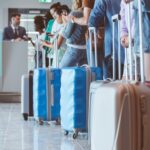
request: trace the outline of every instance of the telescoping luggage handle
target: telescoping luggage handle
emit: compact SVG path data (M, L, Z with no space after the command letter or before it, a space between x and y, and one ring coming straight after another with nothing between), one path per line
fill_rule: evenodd
M115 14L117 15L112 16L112 32L113 46L113 80L116 80L116 67L115 62L116 64L115 59L116 61L115 54L115 22L118 22L118 71L119 69L118 76L120 81L121 79L121 51L120 36L120 24L121 16L119 14Z
M54 63L55 67L54 65L55 68L59 68L59 64L58 53L58 34L56 34L53 39L54 39L54 45L53 43L54 47L53 45L54 49L54 59L55 65ZM55 93L54 89L55 91L54 86L55 85L51 84L50 89L51 93L50 91L51 106L55 105L54 104L54 91ZM52 76L51 78L53 78Z
M145 77L144 68L144 58L143 43L143 37L142 39L143 35L142 30L143 29L142 22L142 11L141 4L141 0L138 0L138 7L139 23L139 35L140 41L139 39L140 44L139 42L140 46L139 45L140 53L140 64L141 68L140 66L141 78L141 82L144 83L145 81L144 75ZM121 111L121 112L119 116L118 124L117 126L116 133L113 144L112 149L113 150L115 150L116 145L118 140L120 128L121 126L122 113L124 105L125 100L124 99L122 104ZM131 36L130 24L129 24L130 22L128 22L128 24L130 35ZM129 37L129 44L131 44L131 37ZM129 17L130 15L130 10L128 12L128 18L131 18ZM130 9L130 3L128 5L128 9ZM130 56L130 60L131 58L130 62L132 61L132 57ZM131 56L131 53L129 53L130 54ZM131 65L130 68L131 70ZM127 20L129 21L129 19Z
M97 42L96 31L95 27L89 27L89 33L90 47L90 66L92 67L94 63L94 61L92 55L92 43L93 39L92 41L92 35L94 35L94 42L95 56L95 67L98 67L98 63L97 60L98 62L97 57Z
M37 31L37 40L35 44L35 48L37 53L36 58L37 64L36 68L39 68L39 47L40 49L39 44L40 40L39 39L39 34ZM45 51L46 50L42 49L42 67L45 68L46 66L45 55Z
M138 7L139 23L139 40L140 38L139 42L140 56L140 71L141 81L142 83L145 82L145 78L144 65L144 59L143 44L143 40L142 36L143 38L142 27L143 29L142 24L142 13L141 2L142 1L138 0ZM127 23L128 31L129 43L129 48L128 46L129 53L129 62L130 70L129 68L130 74L130 81L133 81L133 67L132 67L133 65L132 60L133 62L132 49L132 43L131 28L131 14L130 16L131 12L130 14L131 10L131 6L130 3L128 3L128 7L127 20L128 18ZM135 72L134 77L135 75L135 81L139 80L137 78L137 61L136 54L134 54L135 66ZM127 52L127 49L126 50Z

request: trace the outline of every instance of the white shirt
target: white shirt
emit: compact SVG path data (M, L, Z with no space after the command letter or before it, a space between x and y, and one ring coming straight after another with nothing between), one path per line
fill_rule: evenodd
M46 40L45 39L46 33L44 31L41 35L40 33L38 37L35 42L35 44L39 47L37 48L36 46L36 50L39 49L37 50L42 51L43 47L42 46L42 41Z
M64 26L63 22L62 24L60 24L56 21L58 20L55 20L52 27L52 32L51 30L52 34L54 34L60 32L61 30Z

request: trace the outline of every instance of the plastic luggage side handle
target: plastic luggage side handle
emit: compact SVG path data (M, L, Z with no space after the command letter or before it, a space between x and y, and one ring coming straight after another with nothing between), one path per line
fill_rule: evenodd
M89 27L89 33L90 47L90 65L92 68L93 64L93 60L94 62L92 55L92 32L94 36L94 42L95 56L95 67L98 67L97 52L97 41L96 32L96 28L94 27Z

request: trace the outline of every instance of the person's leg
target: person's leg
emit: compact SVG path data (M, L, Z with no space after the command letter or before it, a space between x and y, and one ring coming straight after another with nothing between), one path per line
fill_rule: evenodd
M68 47L60 63L60 68L67 67L75 66L78 65L78 64L80 61L82 57L82 50L77 49L70 47Z
M87 64L87 59L86 50L79 50L79 54L80 56L78 61L78 65L81 66L85 64Z
M113 61L111 57L107 57L109 58L105 58L104 64L105 68L103 68L104 75L104 79L111 78L113 78ZM118 76L119 71L118 68L118 61L115 61L116 71L115 69L116 80L119 79ZM121 64L121 76L122 78L124 68L124 64Z

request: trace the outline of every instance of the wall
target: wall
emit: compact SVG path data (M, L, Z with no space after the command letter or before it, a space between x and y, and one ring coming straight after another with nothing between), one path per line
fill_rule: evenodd
M0 31L3 31L4 27L8 25L8 8L43 8L47 9L49 8L51 4L59 1L63 4L66 4L71 7L71 2L72 0L52 0L52 3L43 4L45 3L39 3L38 0L0 0ZM2 84L2 76L1 78L2 72L2 53L1 42L0 45L0 90L1 92Z
M2 30L6 25L7 27L8 21L8 8L49 8L49 6L53 3L60 1L63 4L68 4L66 5L71 6L71 1L73 0L52 0L52 3L39 3L38 0L0 0L0 30Z
M0 92L2 89L2 31L0 29Z

